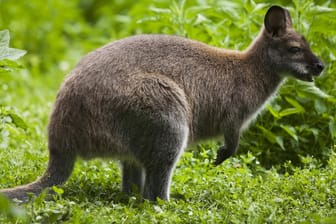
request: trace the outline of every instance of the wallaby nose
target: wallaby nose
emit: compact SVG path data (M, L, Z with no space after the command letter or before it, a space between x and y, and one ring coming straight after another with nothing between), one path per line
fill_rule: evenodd
M323 71L324 67L324 64L320 61L316 63L315 64L314 66L316 70L319 74Z

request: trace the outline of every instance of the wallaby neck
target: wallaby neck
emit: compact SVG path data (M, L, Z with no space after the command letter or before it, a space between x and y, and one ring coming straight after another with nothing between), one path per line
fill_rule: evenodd
M222 50L218 49L217 54L221 62L216 73L213 73L214 77L209 78L217 81L209 82L212 86L205 87L200 87L199 95L204 95L201 107L198 103L194 109L199 110L196 114L197 118L194 122L195 138L205 138L221 134L224 127L233 123L238 126L245 125L263 106L267 101L276 91L282 82L282 78L274 68L268 57L267 49L267 45L264 41L262 32L257 39L253 42L247 50L241 52L235 51Z
M265 85L263 89L266 92L273 93L278 87L282 82L284 76L281 73L277 68L277 66L273 64L268 52L269 46L269 38L266 33L264 27L259 34L246 50L242 51L241 54L242 60L248 65L250 72L251 70L256 81L260 83L264 82Z

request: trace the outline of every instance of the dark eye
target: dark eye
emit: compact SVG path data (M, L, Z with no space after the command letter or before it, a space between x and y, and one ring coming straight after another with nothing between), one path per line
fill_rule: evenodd
M288 49L290 53L297 53L301 51L301 48L297 47L291 47Z

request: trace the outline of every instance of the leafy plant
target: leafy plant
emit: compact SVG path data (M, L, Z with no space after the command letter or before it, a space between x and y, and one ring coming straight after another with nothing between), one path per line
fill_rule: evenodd
M23 56L27 51L11 48L9 47L10 35L8 30L0 31L0 76L17 69L22 67L14 60L16 60ZM7 142L11 132L16 132L15 127L25 129L27 126L21 117L13 110L5 106L0 104L0 135L2 138L0 141L0 148L5 148L8 146Z
M18 69L22 67L15 61L16 60L23 56L26 52L22 50L11 48L9 46L10 36L8 30L0 31L0 81L1 79L1 75ZM8 139L11 132L16 132L16 128L26 128L26 124L20 116L12 110L7 107L0 105L0 149L7 148L8 146ZM17 218L24 218L25 214L24 210L15 206L5 198L0 195L0 214L2 213L6 215L10 219L14 220Z
M0 74L4 72L12 71L14 69L20 68L19 64L18 64L14 61L16 60L23 56L26 52L27 51L11 48L9 47L10 35L8 30L2 30L4 31L0 31Z

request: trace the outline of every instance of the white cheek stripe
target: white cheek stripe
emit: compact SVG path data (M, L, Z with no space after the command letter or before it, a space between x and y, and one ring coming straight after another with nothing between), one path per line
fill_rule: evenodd
M299 71L299 72L304 74L308 74L309 72L307 69L305 65L298 63L294 63L293 66L295 70Z

